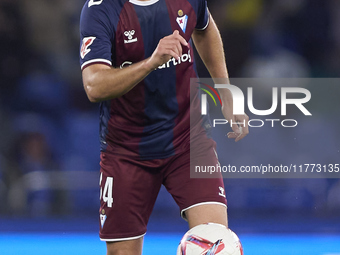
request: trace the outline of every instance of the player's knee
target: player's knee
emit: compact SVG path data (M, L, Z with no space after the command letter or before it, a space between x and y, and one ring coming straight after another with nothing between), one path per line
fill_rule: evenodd
M139 238L137 239L125 241L113 242L107 242L107 255L141 255L142 251L143 238Z
M225 206L221 204L207 204L205 205L201 205L195 206L185 211L185 214L189 224L190 229L191 228L201 224L204 224L209 222L214 223L221 224L227 227L228 227L227 213L226 206Z
M113 246L107 246L107 255L120 255L132 254L134 253L130 253L133 251L129 251L125 249ZM139 253L135 253L136 255Z
M107 255L119 255L119 250L113 242L107 242Z
M107 255L123 255L127 253L125 251L115 250L107 250Z

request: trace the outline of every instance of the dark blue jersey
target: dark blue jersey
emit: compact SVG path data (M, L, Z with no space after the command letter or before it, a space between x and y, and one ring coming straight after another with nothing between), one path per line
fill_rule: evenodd
M194 66L193 50L191 44L187 47L183 47L183 54L180 60L172 59L151 73L130 91L121 97L101 103L100 121L101 125L100 132L102 151L133 156L143 159L165 158L187 149L190 137L190 104L194 104L190 97L190 78L197 78ZM194 29L205 29L209 21L209 16L205 0L151 0L147 1L129 0L89 0L85 3L81 16L81 40L80 61L82 70L91 64L98 63L106 64L118 68L126 68L130 65L150 57L156 48L160 39L171 34L177 29L189 43Z

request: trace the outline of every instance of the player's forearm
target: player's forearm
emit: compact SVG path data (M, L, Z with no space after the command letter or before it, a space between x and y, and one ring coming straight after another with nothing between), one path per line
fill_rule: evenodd
M148 59L138 62L128 67L122 69L118 68L113 68L100 64L96 64L88 67L83 70L83 79L84 87L88 97L91 102L98 102L107 100L119 97L130 91L134 87L148 75L154 68L148 63Z

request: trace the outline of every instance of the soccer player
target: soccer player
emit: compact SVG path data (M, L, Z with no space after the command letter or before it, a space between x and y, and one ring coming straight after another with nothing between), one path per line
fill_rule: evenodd
M84 87L90 102L100 102L100 140L101 144L100 181L101 192L100 223L100 239L107 242L107 254L115 254L134 255L141 254L143 237L146 232L146 226L162 183L174 198L180 209L182 217L188 221L190 228L203 223L212 222L219 223L227 226L226 200L222 178L203 179L199 178L190 178L190 160L206 161L211 165L218 164L215 148L215 143L208 135L203 122L199 121L190 127L190 107L197 107L199 96L190 94L190 78L197 78L194 66L192 41L213 78L228 78L221 37L213 19L208 11L205 0L88 0L84 5L81 16L81 43L80 58ZM223 105L222 111L226 119L235 122L247 122L247 115L232 116L232 97L229 90L220 90ZM228 137L239 141L247 135L248 131L247 125L241 129L235 123ZM190 159L190 140L195 141L197 145L199 158ZM197 134L190 137L190 128Z

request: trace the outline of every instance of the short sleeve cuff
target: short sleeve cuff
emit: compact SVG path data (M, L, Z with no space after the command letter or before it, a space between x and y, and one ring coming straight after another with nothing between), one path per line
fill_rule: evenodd
M206 29L208 26L210 21L210 17L208 15L208 18L206 24L203 28L195 28L198 30L202 30L202 31Z
M82 64L81 66L81 70L83 70L87 67L93 64L104 64L109 66L113 66L112 65L111 61L104 59L94 59L87 61Z

